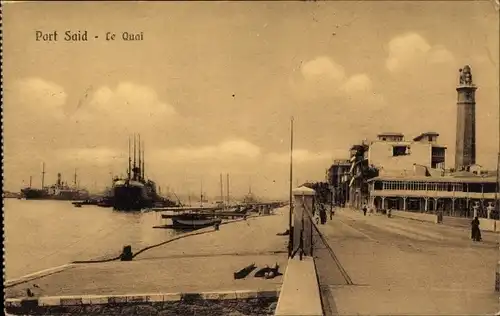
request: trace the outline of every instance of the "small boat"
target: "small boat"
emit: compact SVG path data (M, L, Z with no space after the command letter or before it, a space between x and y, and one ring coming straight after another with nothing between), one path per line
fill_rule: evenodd
M253 263L248 266L236 272L234 272L234 279L242 279L249 275L256 267L255 263Z
M190 213L185 213L183 214L179 214L171 217L172 222L174 229L175 227L182 228L201 228L210 226L214 226L216 224L221 224L222 220L211 215L206 214Z

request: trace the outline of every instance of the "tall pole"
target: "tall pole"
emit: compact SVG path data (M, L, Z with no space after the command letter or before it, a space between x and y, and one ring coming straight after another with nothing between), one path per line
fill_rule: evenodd
M75 167L74 180L74 187L77 188L77 170Z
M45 171L45 164L46 163L42 162L42 172L41 187L42 185L41 189L43 190L44 189L44 185Z
M141 144L140 134L138 134L138 167L140 171L139 172L139 181L142 176L142 164Z
M221 172L220 177L220 198L221 202L223 205L224 207L224 202L223 187L223 177Z
M290 139L290 159L289 182L289 239L288 256L291 257L292 253L292 243L293 241L292 230L293 232L292 225L293 201L293 197L292 193L293 187L293 123L294 119L292 116L291 120Z
M200 207L204 206L203 205L203 180L201 180L200 185Z
M227 204L229 207L230 201L230 191L229 187L230 185L229 178L229 174L227 174L226 179L227 177L226 181L227 179Z
M134 134L134 141L133 152L134 150L133 157L133 167L135 170L136 166L136 134Z
M142 148L142 167L141 165L142 178L145 179L145 148L144 143L143 141Z
M30 189L32 186L32 176L30 176L29 185Z
M495 200L495 208L497 216L500 214L499 196L500 182L500 151L497 156L496 181Z
M129 135L128 144L128 179L132 178L131 177L131 170L132 166L131 165L131 140Z

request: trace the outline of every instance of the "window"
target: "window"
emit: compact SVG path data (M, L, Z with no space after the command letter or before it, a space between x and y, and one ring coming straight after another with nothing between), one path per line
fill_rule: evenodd
M409 147L407 146L393 146L393 156L401 156L408 155L409 153Z

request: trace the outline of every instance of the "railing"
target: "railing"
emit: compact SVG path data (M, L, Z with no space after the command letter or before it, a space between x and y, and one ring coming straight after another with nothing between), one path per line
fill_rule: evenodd
M308 207L304 201L302 201L296 205L293 213L294 219L292 235L292 242L293 242L291 258L292 258L298 253L301 261L303 256L313 256L313 234L314 228L313 224L314 218L314 205L312 210Z

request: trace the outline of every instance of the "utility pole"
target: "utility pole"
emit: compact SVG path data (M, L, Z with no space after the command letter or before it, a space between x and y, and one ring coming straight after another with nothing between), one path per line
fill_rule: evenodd
M292 224L293 202L293 196L292 192L293 188L293 122L294 120L292 116L291 120L290 137L290 159L289 182L289 239L288 256L291 257L293 248L293 232Z

